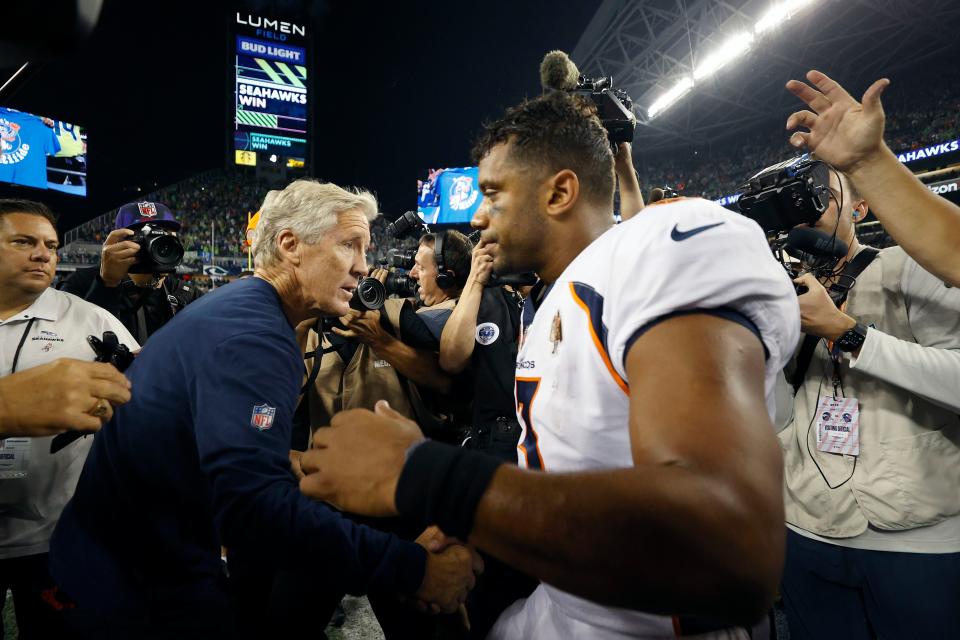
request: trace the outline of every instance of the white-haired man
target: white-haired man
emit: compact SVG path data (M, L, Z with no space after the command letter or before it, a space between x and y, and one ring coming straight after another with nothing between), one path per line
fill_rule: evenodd
M377 588L411 596L449 612L456 609L473 583L472 556L462 545L429 555L422 547L347 520L325 505L312 502L300 494L288 460L293 415L305 371L293 328L318 315L343 315L360 277L366 274L365 251L369 242L368 222L378 211L373 195L300 179L272 197L263 208L253 241L256 276L230 285L194 303L152 339L127 373L141 393L127 411L118 412L97 438L74 497L54 535L51 566L70 625L82 634L100 637L235 637L234 614L221 569L220 545L249 560L278 568L315 568L317 577L354 594ZM325 620L308 621L322 630Z

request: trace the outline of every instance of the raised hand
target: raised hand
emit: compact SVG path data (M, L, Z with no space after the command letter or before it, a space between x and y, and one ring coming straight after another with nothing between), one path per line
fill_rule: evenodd
M809 132L797 131L789 139L794 147L805 147L819 158L845 173L856 170L859 164L881 152L884 146L883 137L885 117L880 97L890 82L887 78L877 80L866 91L859 103L838 83L819 71L811 70L806 76L811 85L794 79L785 84L788 90L806 103L811 109L794 112L787 120L786 127L789 131L800 127L807 128Z

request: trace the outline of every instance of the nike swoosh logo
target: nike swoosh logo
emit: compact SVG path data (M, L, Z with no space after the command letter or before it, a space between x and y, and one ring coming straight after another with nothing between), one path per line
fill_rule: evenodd
M685 231L681 231L678 229L678 225L675 225L671 232L671 239L675 241L683 241L700 233L719 226L725 223L723 222L716 223L693 228Z

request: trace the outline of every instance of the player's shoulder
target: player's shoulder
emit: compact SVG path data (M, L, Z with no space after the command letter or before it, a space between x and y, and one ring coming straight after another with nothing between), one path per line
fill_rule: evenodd
M739 214L730 211L713 202L699 198L676 198L649 205L634 217L616 226L595 241L586 252L584 263L611 260L618 265L635 265L640 262L651 261L662 264L673 256L677 259L688 259L692 253L702 258L730 256L734 251L749 247L759 254L769 253L763 233L754 222Z
M634 217L620 225L624 238L649 244L665 244L669 246L689 240L702 233L715 229L714 235L718 233L728 238L731 233L752 235L762 239L762 232L754 222L741 215L728 210L714 202L700 198L675 198L649 205Z

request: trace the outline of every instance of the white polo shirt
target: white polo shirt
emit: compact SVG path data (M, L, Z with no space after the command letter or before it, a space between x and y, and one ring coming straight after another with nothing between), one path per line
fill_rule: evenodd
M88 437L79 439L55 454L49 454L52 436L32 438L8 438L0 441L0 516L0 560L48 552L49 539L62 510L73 493L92 440ZM95 354L87 342L88 335L101 336L106 331L113 331L122 343L132 350L138 349L139 345L118 319L105 310L71 294L48 288L32 305L22 312L0 323L0 375L10 375L16 358L16 371L22 371L62 358L94 361ZM18 464L25 455L25 463Z

